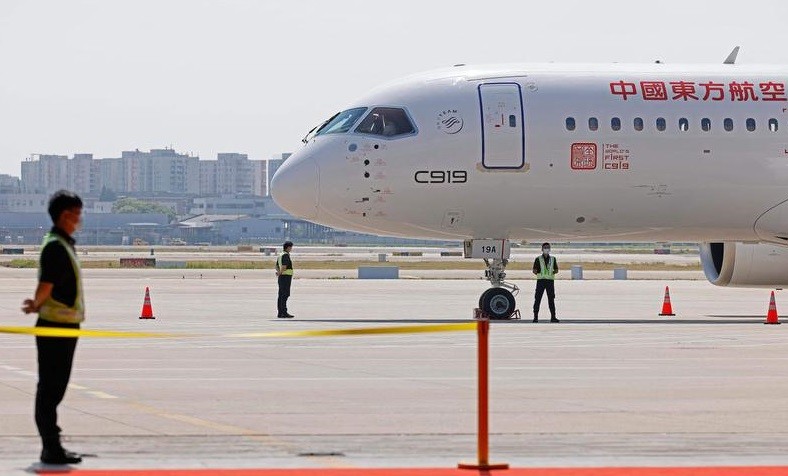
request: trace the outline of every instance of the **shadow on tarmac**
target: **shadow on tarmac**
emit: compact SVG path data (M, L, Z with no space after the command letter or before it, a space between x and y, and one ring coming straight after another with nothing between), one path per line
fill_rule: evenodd
M745 319L754 319L763 320L765 319L765 315L707 315L707 317L716 318L724 318Z

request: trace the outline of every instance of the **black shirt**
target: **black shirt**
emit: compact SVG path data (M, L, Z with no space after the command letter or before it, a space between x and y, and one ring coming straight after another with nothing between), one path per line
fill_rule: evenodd
M540 258L543 256L540 256L535 259L533 267L533 273L535 274L539 274L541 270ZM554 258L556 257L552 257L553 259L554 267L553 272L554 274L558 272L558 268L557 259ZM548 266L548 264L549 258L545 260L545 265Z
M291 258L289 253L283 253L281 260L281 265L286 267L291 270L293 269Z
M52 241L45 246L41 252L40 261L40 274L39 281L54 284L51 297L55 300L70 307L75 305L77 293L77 287L76 274L67 251L60 241ZM61 237L74 249L75 240L59 228L53 227L50 232Z

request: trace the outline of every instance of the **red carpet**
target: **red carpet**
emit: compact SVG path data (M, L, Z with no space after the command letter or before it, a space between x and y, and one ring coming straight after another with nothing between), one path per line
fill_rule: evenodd
M79 476L140 476L144 475L157 476L472 476L476 475L505 476L788 476L788 466L784 467L683 467L679 468L663 467L573 468L515 468L506 470L486 471L477 471L446 468L432 468L362 469L358 468L346 469L219 469L149 470L83 470L75 469L67 472ZM64 471L41 471L41 475L63 475Z

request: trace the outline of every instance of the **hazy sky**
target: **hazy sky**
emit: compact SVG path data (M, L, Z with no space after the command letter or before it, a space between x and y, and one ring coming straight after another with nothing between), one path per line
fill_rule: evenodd
M90 152L97 158L120 156L121 150L170 147L214 160L217 152L242 152L256 159L299 148L300 139L310 128L374 86L400 76L459 63L564 62L721 62L734 45L742 45L739 62L788 64L788 2L775 0L746 1L634 0L465 1L397 0L248 0L226 1L174 0L0 0L0 173L19 175L20 161L34 153L67 154Z

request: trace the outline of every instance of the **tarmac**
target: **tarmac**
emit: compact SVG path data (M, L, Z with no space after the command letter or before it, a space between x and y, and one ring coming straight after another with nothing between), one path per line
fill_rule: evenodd
M290 304L293 320L275 319L276 283L271 270L84 270L88 317L84 329L185 332L196 336L161 339L80 339L71 387L59 411L68 449L91 454L81 466L85 470L255 468L452 468L476 458L476 336L474 332L285 338L237 337L241 333L468 322L487 283L477 279L408 279L377 281L349 279L295 279ZM788 466L788 326L763 326L768 306L769 290L719 288L702 281L677 279L668 279L559 281L556 285L560 324L530 323L533 281L521 280L518 301L524 320L492 323L490 338L490 461L505 462L516 468L762 466ZM0 335L0 475L36 470L39 444L32 416L36 377L35 348L30 336ZM18 310L35 286L36 270L0 268L0 326L33 325L33 318ZM155 320L138 320L146 285L150 287ZM669 285L676 317L659 317L665 285ZM777 292L778 311L786 296ZM543 301L542 317L550 316Z

